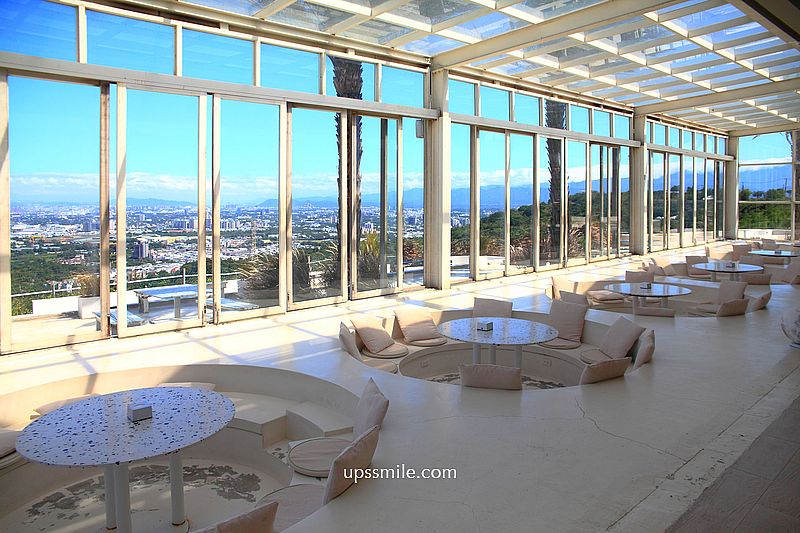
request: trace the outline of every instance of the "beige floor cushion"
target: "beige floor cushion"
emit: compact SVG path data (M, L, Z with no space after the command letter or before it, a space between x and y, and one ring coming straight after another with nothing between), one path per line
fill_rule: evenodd
M99 396L95 393L87 394L55 401L42 405L34 409L35 412L42 416L47 414L60 408L89 398Z
M580 378L579 384L590 384L608 380L623 376L628 368L630 360L627 358L613 359L589 365L583 371Z
M693 307L689 310L690 314L702 316L706 316L715 315L719 308L719 304L708 303L704 303Z
M21 432L16 430L0 428L0 458L5 457L15 452L16 439Z
M747 286L747 282L743 281L730 281L726 280L721 282L719 287L717 303L722 303L744 298L744 292Z
M197 533L272 533L277 510L278 506L278 502L271 502L266 504L260 505L254 509L213 526L201 530Z
M740 260L740 264L747 264L759 266L764 266L765 262L763 257L756 255L744 255Z
M313 477L327 477L334 460L339 455L351 444L350 440L326 437L320 437L304 441L292 447L288 454L288 462L298 473Z
M378 443L379 435L379 430L377 426L373 426L354 440L334 461L330 470L324 493L323 503L327 504L347 490L353 483L352 477L346 477L344 472L356 469L365 469L369 467Z
M640 316L675 317L675 310L671 308L653 307L645 306L641 306L636 309L636 314Z
M429 312L425 309L411 307L395 310L395 314L400 328L406 341L413 344L416 342L433 340L446 342L446 340L441 334L437 328Z
M539 343L539 346L544 346L550 348L561 350L566 350L573 349L577 348L581 346L581 342L568 340L558 337L550 341Z
M200 382L164 382L157 385L159 387L173 387L190 388L194 388L211 391L215 390L216 385L214 383Z
M591 364L606 361L612 359L606 354L598 349L590 349L584 351L580 354L580 358L584 363Z
M752 248L750 244L732 244L733 256L733 260L740 260L746 256L750 252Z
M339 337L340 343L345 350L352 356L355 358L360 359L360 353L356 341L355 336L351 330L342 322L340 324Z
M409 353L408 348L399 343L393 342L391 345L379 352L373 352L367 349L363 350L363 355L370 357L377 358L390 359L403 357Z
M740 275L740 280L749 284L750 285L770 285L771 283L772 273L744 273Z
M408 341L408 343L414 346L422 347L426 347L439 346L447 343L447 338L442 336L438 338L417 340L413 341Z
M616 293L606 290L591 290L586 292L586 295L595 300L601 302L619 302L624 301L624 296L618 293Z
M309 484L299 484L286 487L273 492L264 497L259 503L267 503L278 502L278 508L273 526L273 530L278 533L285 530L311 515L322 507L325 490L325 485Z
M626 357L628 352L646 328L638 325L623 317L619 317L612 325L607 332L598 348L612 359L616 359Z
M358 335L361 339L365 346L367 351L376 354L392 346L395 342L387 331L383 327L381 321L372 317L359 317L351 320L352 323Z
M634 362L634 369L638 368L643 365L649 363L652 359L655 347L655 335L654 330L649 329L641 336Z
M389 401L380 390L374 380L370 378L364 388L356 406L354 417L353 431L355 435L359 435L365 432L371 427L376 426L380 428L388 410L389 405Z
M586 313L589 307L586 305L566 302L558 300L553 300L551 305L548 317L548 323L558 331L558 337L570 341L576 341L580 343L584 327Z
M625 281L629 283L633 283L654 282L655 273L651 272L625 271Z
M520 368L486 364L474 364L470 365L459 365L459 370L461 385L468 387L511 390L521 390L522 386Z
M722 317L742 315L746 313L749 302L749 298L743 298L741 299L733 300L720 304L719 308L715 316Z
M472 317L504 317L509 318L512 316L513 308L513 302L493 299L481 298L475 298L474 301Z
M749 309L751 311L757 311L765 308L770 300L772 295L772 291L770 291L758 297L751 301Z

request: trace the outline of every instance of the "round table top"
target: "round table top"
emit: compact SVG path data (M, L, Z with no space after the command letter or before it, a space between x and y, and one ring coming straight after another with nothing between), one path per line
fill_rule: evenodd
M691 294L692 290L688 288L680 286L658 283L652 283L651 288L647 289L641 287L641 283L620 282L616 283L607 284L604 288L609 291L625 295L641 297L666 297L681 296Z
M756 265L738 263L734 263L733 267L729 266L729 262L714 262L700 263L692 265L695 268L712 272L735 273L742 273L764 271L763 267Z
M31 461L50 465L67 466L98 466L145 459L176 451L201 441L223 429L233 418L235 411L233 402L221 394L212 391L182 387L158 387L130 390L89 398L60 408L37 419L25 428L18 438L16 446L18 452ZM130 403L151 405L153 413L152 418L132 423L127 417L127 407Z
M515 318L495 317L482 317L478 318L465 318L444 322L438 325L439 331L446 337L454 340L478 344L497 345L522 345L535 344L552 340L558 336L558 330L548 325L533 321ZM477 326L479 321L487 320L493 322L493 331L478 331Z
M749 252L749 254L762 256L769 257L781 257L785 258L792 257L796 257L800 256L800 251L778 250L755 250Z

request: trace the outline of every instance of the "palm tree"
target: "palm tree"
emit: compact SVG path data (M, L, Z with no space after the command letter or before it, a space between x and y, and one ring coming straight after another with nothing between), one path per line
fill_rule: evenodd
M550 214L550 220L546 227L545 240L551 253L556 251L560 241L561 224L562 180L562 140L548 137L546 143L550 181L549 201L551 205ZM545 104L545 126L560 129L566 129L566 103L546 99Z
M356 243L360 242L361 232L361 182L360 165L363 151L362 146L362 125L361 116L351 115L355 121L355 136L347 135L347 145L342 152L342 127L341 114L337 113L335 117L335 123L337 143L341 155L339 163L339 181L341 181L342 172L342 164L349 171L344 174L349 175L351 153L355 153L355 191L347 187L347 212L343 220L349 229L351 223L355 220L356 236ZM363 80L362 76L363 70L360 62L333 56L329 56L333 66L333 85L337 96L356 99L363 99ZM351 257L349 246L350 239L347 239L348 253L347 257ZM333 259L338 262L338 257Z

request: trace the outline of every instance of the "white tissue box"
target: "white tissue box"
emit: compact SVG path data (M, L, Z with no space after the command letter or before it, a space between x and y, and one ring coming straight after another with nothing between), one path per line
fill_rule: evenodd
M127 409L127 416L130 421L136 422L151 418L152 418L152 408L150 405L142 404L128 404Z
M652 289L652 283L648 282L645 282L640 284L640 288L643 289Z
M477 323L477 330L482 331L492 331L493 329L493 322L489 320L479 320Z

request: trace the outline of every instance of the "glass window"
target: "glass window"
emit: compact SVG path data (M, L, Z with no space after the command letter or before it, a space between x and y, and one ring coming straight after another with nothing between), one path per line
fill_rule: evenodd
M570 130L581 133L589 133L589 114L590 110L587 108L570 104Z
M183 30L183 76L243 84L253 84L253 42L244 40L189 30Z
M566 245L568 259L586 258L586 211L587 203L586 199L587 183L587 143L568 141L567 146L566 191L567 209L567 226L566 235L567 241Z
M682 143L681 147L685 149L689 149L689 150L693 149L693 135L691 131L687 130L682 130Z
M174 27L112 15L87 10L87 36L88 46L87 57L89 63L121 68L167 74L174 74Z
M682 246L692 246L694 243L694 234L693 234L695 210L694 163L694 158L683 156L683 173L684 187L683 200L684 204L683 209L683 225Z
M478 272L483 275L504 272L505 268L505 134L487 131L479 131L480 144L480 171L479 180L480 186L479 203L480 231L479 242L480 246Z
M76 61L76 8L69 6L43 0L19 0L15 1L4 1L0 10L0 50L16 53L66 60Z
M514 117L516 122L538 126L541 125L540 108L540 99L535 97L519 93L515 93Z
M646 143L650 143L651 136L652 122L648 121L646 122L645 133L645 141Z
M709 134L706 137L705 151L709 152L710 153L714 153L715 149L715 139L713 135Z
M654 138L653 143L659 145L666 145L666 126L662 124L654 124Z
M567 104L565 103L552 100L545 100L544 110L545 114L545 127L560 129L566 129L567 115Z
M739 138L739 159L741 163L772 163L791 162L792 160L790 141L784 133L775 133L762 135L745 137Z
M614 114L614 137L621 139L630 139L630 118L626 116L622 115Z
M326 95L370 101L375 101L375 65L371 63L355 61L350 59L328 55L327 59L326 82Z
M651 193L650 202L652 217L651 243L650 250L655 251L664 249L665 243L666 220L665 199L665 157L663 153L656 152L652 152L650 162L651 184Z
M319 54L311 52L266 44L261 44L261 69L260 78L261 86L278 89L314 93L319 93Z
M241 309L277 306L279 301L279 270L280 260L278 204L278 181L279 141L278 106L231 100L222 100L220 109L221 241L225 257L221 264L226 298L245 302ZM234 315L241 311L233 306L222 306L223 315Z
M695 243L705 242L705 235L704 231L705 223L705 179L706 175L705 168L705 160L701 158L695 158L695 193L696 197L695 202Z
M509 92L485 86L480 86L480 116L490 118L501 120L509 120Z
M470 279L470 144L470 127L466 125L453 123L451 127L451 147L451 245L450 256L451 278L455 280Z
M533 241L535 230L533 212L534 174L533 145L533 136L511 134L510 139L510 172L509 176L510 196L510 255L511 265L520 268L529 268L534 266L533 259Z
M449 111L452 113L468 115L475 115L475 85L470 83L454 80L448 80L448 87Z
M382 83L381 98L383 102L390 104L395 104L416 107L424 107L424 75L420 72L412 71L390 67L382 67Z
M598 110L593 110L593 133L596 135L600 135L610 137L611 135L611 114L607 112Z
M722 155L726 154L726 139L723 137L717 137L716 153Z
M627 147L620 147L620 160L619 171L620 185L619 187L621 199L620 206L620 254L626 254L630 253L630 159L630 149Z
M562 165L563 140L541 136L538 141L540 142L538 168L540 203L539 266L559 265L561 261L562 178L563 174Z
M425 169L424 138L416 137L416 119L403 118L403 172L402 176L403 194L403 266L404 270L403 279L404 286L422 286L424 282L423 277L424 255L424 187Z
M668 145L671 147L680 148L680 136L678 128L670 127L668 131Z
M698 151L705 151L705 136L701 133L694 133L694 149Z
M668 228L669 232L668 245L672 250L681 246L680 237L682 231L681 218L681 203L680 164L681 156L670 153L669 157L667 170L669 175L668 210Z

